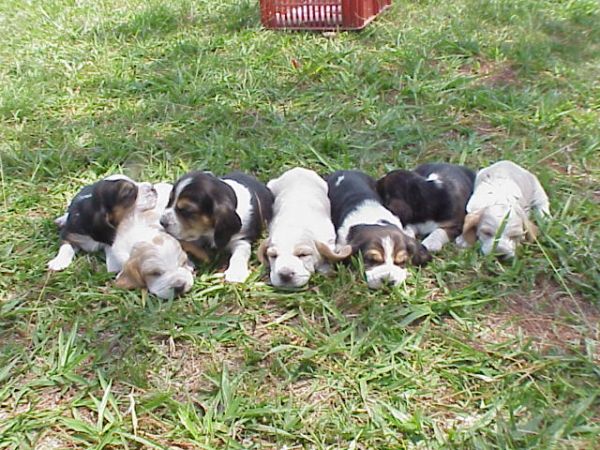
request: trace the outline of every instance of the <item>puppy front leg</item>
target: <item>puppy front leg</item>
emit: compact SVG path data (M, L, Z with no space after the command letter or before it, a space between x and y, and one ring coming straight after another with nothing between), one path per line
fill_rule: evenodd
M60 271L65 269L71 264L76 253L75 248L71 244L67 242L63 242L60 247L57 255L55 258L48 262L47 266L49 270L54 271Z
M231 256L229 262L229 266L224 274L226 282L244 282L250 273L248 268L248 264L251 254L251 244L247 241L241 240L231 242L228 247L231 252Z
M437 228L431 233L422 241L422 245L430 252L436 252L440 251L445 244L449 242L449 237L446 231L442 228Z

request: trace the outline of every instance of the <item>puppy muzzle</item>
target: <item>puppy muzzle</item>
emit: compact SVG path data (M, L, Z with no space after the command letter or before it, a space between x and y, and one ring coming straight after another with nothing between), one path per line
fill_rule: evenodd
M374 289L381 288L384 284L388 284L395 286L399 284L405 280L408 273L406 269L393 265L380 265L368 270L365 272L369 288Z

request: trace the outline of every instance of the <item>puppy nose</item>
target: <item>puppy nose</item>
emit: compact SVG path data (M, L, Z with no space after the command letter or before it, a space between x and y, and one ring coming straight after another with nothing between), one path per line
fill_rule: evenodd
M293 271L283 271L279 273L279 277L280 279L283 283L287 283L291 282L295 274L295 272Z
M160 220L159 221L160 225L164 228L167 228L168 222L167 218L165 216L161 216Z
M185 284L183 283L180 284L174 287L174 292L176 296L178 296L184 293L185 288Z

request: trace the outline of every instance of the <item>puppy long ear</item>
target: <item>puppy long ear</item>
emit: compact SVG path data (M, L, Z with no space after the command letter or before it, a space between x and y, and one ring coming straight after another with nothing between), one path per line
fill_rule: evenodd
M527 241L530 242L534 242L538 234L538 227L531 221L527 218L524 220L525 232L525 236Z
M240 231L242 225L241 220L233 208L227 207L218 209L215 212L215 224L214 239L216 247L220 249L224 248L229 242L234 234Z
M138 258L130 258L126 263L122 271L118 274L116 279L115 284L118 288L127 289L133 289L145 287L145 283L142 276L140 271L139 262L140 262Z
M467 214L465 217L463 225L462 236L463 240L470 245L474 244L476 240L476 233L477 227L481 219L482 210L480 210L475 212Z
M353 251L352 247L349 245L345 245L339 248L334 251L326 244L322 242L316 241L316 247L320 254L326 259L331 262L336 262L344 260L351 256Z
M418 240L408 236L405 237L407 244L407 249L411 258L411 262L413 265L420 266L426 265L427 263L431 261L432 257L427 248L422 245Z
M266 253L268 248L270 244L270 239L266 239L261 242L257 252L257 257L260 263L267 266L269 265L269 260Z
M116 232L116 228L110 219L110 216L104 207L100 207L97 211L93 212L91 223L86 226L89 230L89 235L96 241L112 245Z
M376 190L379 195L384 202L387 200L386 193L385 184L386 186L386 178L385 176L376 181Z

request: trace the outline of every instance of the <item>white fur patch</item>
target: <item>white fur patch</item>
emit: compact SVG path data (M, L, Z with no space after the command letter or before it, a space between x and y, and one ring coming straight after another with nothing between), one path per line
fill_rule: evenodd
M59 271L63 270L69 266L72 262L76 252L74 248L71 244L67 243L63 243L60 247L57 255L55 258L48 262L47 266L49 270L54 271Z
M342 175L340 176L339 176L335 182L335 186L337 187L342 183L345 178L345 177L346 176Z
M348 214L341 225L338 230L338 244L343 245L347 244L347 238L350 230L353 226L362 224L369 225L386 225L385 221L396 226L403 231L403 227L398 217L378 202L374 200L366 200L360 203L352 213Z
M426 180L426 181L430 182L434 182L437 186L441 186L443 185L443 181L442 181L437 173L434 173L430 174Z
M242 227L239 233L245 232L248 227L253 210L251 200L252 196L247 187L234 180L224 179L222 181L229 185L234 190L237 200L236 212L240 219L242 224ZM237 236L235 234L232 240Z

